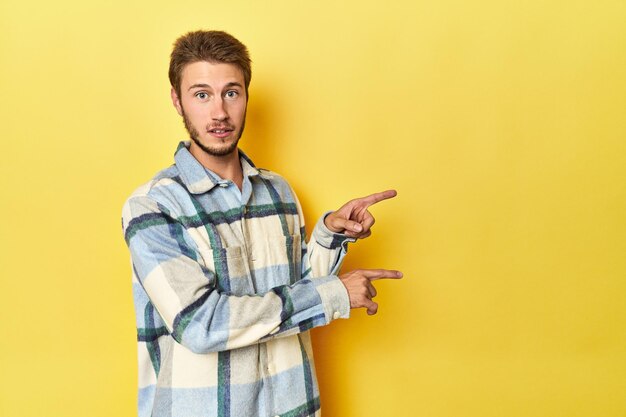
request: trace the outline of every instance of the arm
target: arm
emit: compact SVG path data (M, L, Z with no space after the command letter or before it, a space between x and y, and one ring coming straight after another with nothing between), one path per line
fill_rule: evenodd
M308 257L307 250L303 250L303 277L310 273L313 277L328 274L337 274L347 251L347 244L354 242L359 238L368 237L371 233L370 228L374 223L374 219L367 209L370 205L396 195L395 191L388 191L363 198L352 200L335 212L327 212L320 218L315 227L309 244ZM371 281L382 279L399 279L403 276L400 271L380 269L359 269L342 274L339 278L345 288L349 298L351 308L366 308L368 316L376 314L378 309L378 304L371 300L378 294ZM345 226L334 233L326 224L329 217L339 226ZM293 190L291 190L297 206L301 224L305 225L300 204ZM352 233L354 237L347 236L348 229L354 230L356 224L361 226L359 232ZM306 248L304 238L306 233L303 225L301 233L303 248Z
M160 204L146 195L133 196L126 202L123 212L123 227L126 241L130 250L134 273L174 339L196 353L234 349L276 337L290 335L310 328L327 324L334 319L348 316L350 307L345 288L336 276L331 275L301 280L292 285L279 286L262 295L236 296L222 293L216 290L216 277L214 272L203 267L198 261L200 256L193 240L186 229Z
M337 275L340 269L346 254L348 243L356 242L356 238L350 237L344 234L332 232L325 224L325 219L331 212L324 213L317 222L312 232L310 240L306 242L306 232L303 212L295 191L291 189L292 196L296 204L301 225L302 247L302 278L332 275Z

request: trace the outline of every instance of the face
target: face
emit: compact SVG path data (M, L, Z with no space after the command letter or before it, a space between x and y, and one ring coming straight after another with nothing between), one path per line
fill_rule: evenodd
M244 128L247 102L243 74L239 68L232 64L199 61L189 64L184 68L181 79L180 98L173 87L171 92L173 104L182 117L186 128L192 140L190 151L194 156L198 156L202 153L219 157L231 154L237 149L237 145Z

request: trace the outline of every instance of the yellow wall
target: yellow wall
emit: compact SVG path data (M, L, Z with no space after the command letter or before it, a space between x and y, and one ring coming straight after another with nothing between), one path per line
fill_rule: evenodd
M353 318L314 332L326 417L372 416L483 417L626 416L626 144L626 7L623 1L458 1L278 1L108 2L3 0L0 4L0 185L2 192L0 246L0 416L129 416L135 412L136 352L128 254L121 235L120 212L125 196L159 169L171 163L173 150L186 133L168 98L167 59L173 39L189 30L203 28L227 29L250 47L254 63L247 129L241 146L261 165L284 174L299 193L310 225L325 209L334 208L350 198L391 187L397 188L400 196L373 209L378 220L371 238L352 247L346 267L395 267L405 272L406 280L379 284L381 310L375 318L356 311Z

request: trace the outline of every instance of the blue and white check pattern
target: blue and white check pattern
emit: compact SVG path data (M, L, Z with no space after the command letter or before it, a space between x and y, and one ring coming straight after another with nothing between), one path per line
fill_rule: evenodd
M139 417L268 416L318 416L320 412L319 392L315 375L309 329L327 324L334 319L349 317L349 300L345 288L336 275L351 239L329 231L320 218L307 245L302 211L295 194L283 178L274 173L259 169L240 151L244 178L242 190L203 167L188 151L188 143L181 142L175 155L175 164L159 173L150 181L136 190L125 203L122 215L123 232L131 254L138 343L139 375Z

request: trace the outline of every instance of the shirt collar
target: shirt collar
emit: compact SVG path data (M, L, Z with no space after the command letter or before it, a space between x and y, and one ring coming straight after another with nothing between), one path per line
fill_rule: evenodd
M189 141L181 141L178 146L174 156L175 163L180 173L180 178L190 193L195 194L199 194L204 193L210 190L223 180L215 173L201 165L188 150L190 143ZM249 177L257 175L270 178L270 176L259 170L248 156L239 148L240 160L244 177Z

